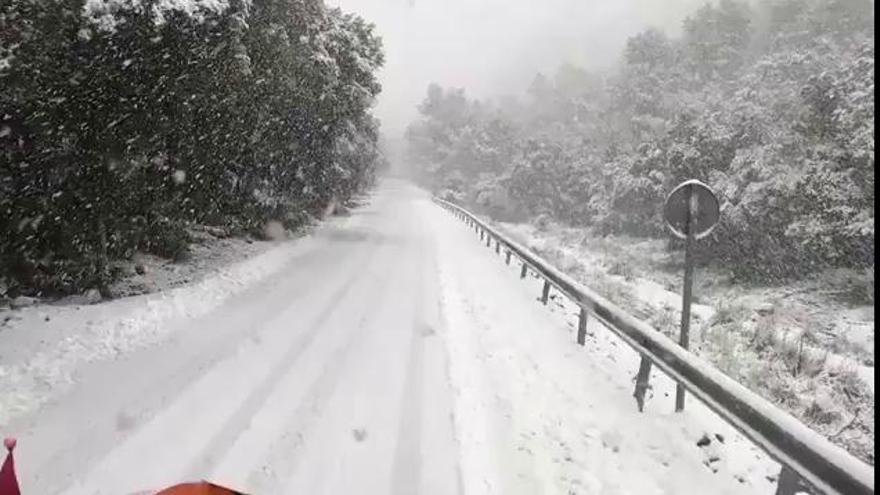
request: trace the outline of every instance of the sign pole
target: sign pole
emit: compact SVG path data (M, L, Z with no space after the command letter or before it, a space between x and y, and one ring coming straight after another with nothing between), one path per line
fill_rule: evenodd
M693 218L698 207L694 191L694 187L689 185L686 193L687 203L687 214L685 224L685 266L680 337L680 346L687 350L689 346L689 332L691 316L692 289L694 268L693 251L694 237ZM679 412L684 409L685 397L685 390L681 383L677 383L676 390L675 412Z

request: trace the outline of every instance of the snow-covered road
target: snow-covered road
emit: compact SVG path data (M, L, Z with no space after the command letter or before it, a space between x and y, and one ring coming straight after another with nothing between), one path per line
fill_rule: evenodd
M640 415L630 394L636 356L592 322L586 349L573 344L570 309L558 304L552 312L538 303L535 281L520 282L518 271L475 240L473 232L431 202L427 194L401 181L385 180L368 203L343 221L331 222L293 245L279 268L209 309L160 320L163 331L112 355L71 364L72 385L35 401L1 431L19 436L17 464L26 494L126 494L189 479L207 478L253 494L625 494L772 493L776 466L693 400L684 414L672 414L671 383L655 377L655 398ZM11 375L0 373L0 390ZM40 393L17 387L16 394ZM100 345L85 339L78 346Z

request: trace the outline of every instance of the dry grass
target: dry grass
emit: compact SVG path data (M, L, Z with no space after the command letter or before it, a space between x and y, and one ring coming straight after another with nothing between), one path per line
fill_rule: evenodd
M635 280L636 276L634 265L636 264L625 256L620 258L616 258L610 261L607 271L608 274L622 276L626 281L631 282Z
M836 335L825 345L828 350L836 354L853 357L858 362L866 366L875 366L875 356L872 349L866 349L864 343L854 342L845 335Z
M749 309L739 301L726 299L720 302L716 307L715 313L709 323L711 325L724 325L744 322L750 315Z
M666 306L661 309L655 309L651 312L647 322L654 328L670 338L677 342L679 337L681 321L681 312L673 307Z
M635 296L632 289L628 284L619 281L601 271L592 271L588 276L588 280L583 281L586 285L616 305L626 309L632 312L638 317L644 317L644 311Z
M852 367L829 366L829 350L819 348L811 330L797 327L803 315L789 308L780 308L765 316L756 315L740 304L734 301L719 306L701 341L701 354L725 373L791 413L813 428L867 462L873 463L874 425L864 420L853 421L851 411L859 411L860 417L874 417L873 394Z
M630 286L613 278L606 271L586 268L581 261L557 248L542 248L535 246L529 246L532 250L565 273L571 276L576 280L618 306L636 309L637 301ZM633 312L639 312L638 308Z

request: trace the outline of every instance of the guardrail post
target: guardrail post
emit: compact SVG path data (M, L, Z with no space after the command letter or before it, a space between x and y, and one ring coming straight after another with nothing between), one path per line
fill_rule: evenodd
M525 279L527 275L528 270L528 266L525 261L523 261L521 269L520 277L521 279Z
M649 380L652 364L648 358L642 355L641 358L638 372L636 378L636 383L634 393L633 395L636 400L639 412L643 412L646 391L650 388Z
M686 229L687 230L686 253L683 295L683 302L679 343L684 349L689 349L689 339L692 291L694 266L693 255L693 239L694 235L690 226L690 215ZM677 383L676 388L675 407L675 411L679 412L683 410L685 406L685 389L681 383Z
M487 235L489 234L487 232L486 239L486 245L487 247L491 247L491 236Z
M580 311L578 323L578 327L577 342L582 346L586 345L585 344L587 329L588 315L585 309L581 308Z
M507 250L506 253L506 264L509 265L510 265L511 260L511 256L512 254L510 250Z
M783 464L779 476L777 483L777 487L775 495L794 495L805 492L812 493L812 491L806 491L810 488L804 483L796 472L786 465Z
M480 239L481 241L483 240L485 235L485 231L483 230L481 230L479 231L480 235Z
M500 240L496 240L496 247L495 251L497 255L498 254L500 253Z
M541 301L544 305L547 305L549 296L550 288L550 282L546 280L545 279L542 292Z

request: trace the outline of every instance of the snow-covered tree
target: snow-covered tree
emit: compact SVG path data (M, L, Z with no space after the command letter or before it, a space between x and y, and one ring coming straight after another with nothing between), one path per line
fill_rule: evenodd
M463 189L465 198L477 196L468 190L505 188L506 207L519 215L547 214L568 223L592 225L604 233L625 232L642 236L664 233L660 211L665 194L683 179L698 178L714 186L724 205L724 220L707 243L714 256L732 267L738 276L776 280L832 266L865 266L873 263L874 182L873 5L869 0L770 0L751 7L743 1L724 0L701 7L684 21L682 38L674 39L653 28L629 38L616 71L601 77L565 64L552 79L537 73L522 99L507 98L495 115L510 131L497 139L482 131L488 121L457 92L431 87L420 120L410 130L410 144L420 165L438 183ZM503 149L502 160L485 161L474 151L476 141L481 149Z
M333 201L344 199L369 183L379 157L377 124L369 112L380 88L374 73L383 64L382 46L371 25L359 18L325 6L321 0L234 0L218 3L70 0L51 2L24 0L0 4L0 148L0 276L13 291L66 292L91 287L105 288L114 275L112 262L141 249L172 258L186 253L189 223L220 223L237 230L259 232L267 220L278 220L292 227Z

